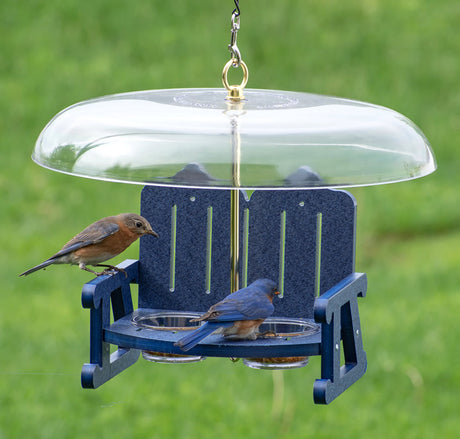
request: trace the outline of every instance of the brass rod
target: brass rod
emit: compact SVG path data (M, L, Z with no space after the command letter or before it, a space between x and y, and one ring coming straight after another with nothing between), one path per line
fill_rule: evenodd
M241 144L237 117L232 117L231 122L232 152L233 157L232 162L232 181L234 189L231 190L231 240L230 247L231 269L231 292L236 292L239 288L239 197L240 177Z

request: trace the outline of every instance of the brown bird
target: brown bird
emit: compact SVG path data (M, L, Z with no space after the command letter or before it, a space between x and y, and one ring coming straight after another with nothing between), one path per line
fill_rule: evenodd
M20 274L20 276L24 276L44 268L53 264L67 264L74 265L78 264L80 269L90 272L98 276L104 274L108 274L113 271L125 271L117 267L110 265L101 264L101 263L114 257L121 253L141 236L147 235L159 236L152 228L149 222L143 217L139 215L131 213L124 213L116 216L112 216L101 219L91 224L65 244L60 251L42 263ZM98 267L107 267L101 272L97 272L87 268L87 265L92 265Z

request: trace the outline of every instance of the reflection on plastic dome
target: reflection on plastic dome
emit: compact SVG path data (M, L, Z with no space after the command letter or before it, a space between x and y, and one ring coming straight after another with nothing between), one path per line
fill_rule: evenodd
M91 178L145 184L225 188L234 187L235 161L238 161L240 188L284 188L341 187L387 183L420 177L434 171L435 163L429 144L422 132L407 118L389 109L360 102L310 94L264 90L245 90L246 102L234 106L225 100L226 91L218 89L177 89L128 93L89 100L72 106L59 113L45 128L37 141L33 157L38 164L58 171Z

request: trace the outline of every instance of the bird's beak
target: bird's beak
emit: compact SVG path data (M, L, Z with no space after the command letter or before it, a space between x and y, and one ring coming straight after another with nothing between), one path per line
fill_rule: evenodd
M150 230L145 233L155 236L156 238L160 238L159 237L158 233L154 232L156 231Z

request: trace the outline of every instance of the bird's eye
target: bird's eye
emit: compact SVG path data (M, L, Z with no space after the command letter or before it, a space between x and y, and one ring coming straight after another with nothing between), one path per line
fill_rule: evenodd
M136 222L136 224L135 224L137 228L141 228L143 224L140 222Z

